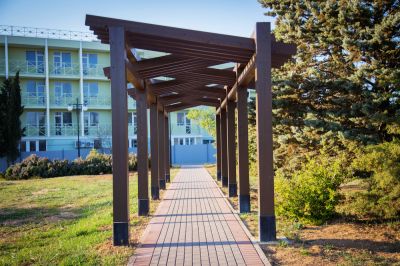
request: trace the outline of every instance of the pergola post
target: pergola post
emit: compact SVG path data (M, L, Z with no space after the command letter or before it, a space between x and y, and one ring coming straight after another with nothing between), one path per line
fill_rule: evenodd
M125 61L125 33L123 27L109 27L110 49L110 58L111 64L110 73L112 77L111 84L112 128L112 139L113 147L112 151L113 165L113 241L114 245L129 245L129 184L128 161L128 128L126 80Z
M158 111L157 104L154 103L150 105L150 137L151 143L150 141L151 151L151 195L153 200L155 200L159 199L159 180L158 182L159 174L159 165L158 142Z
M138 180L138 214L142 216L144 215L148 215L149 211L148 183L148 135L147 112L147 98L146 87L142 90L137 90L136 95L137 117L137 158Z
M217 151L216 155L217 167L217 181L220 181L221 179L221 142L220 137L221 139L220 121L220 115L218 114L216 114L216 141Z
M165 121L163 117L164 113L165 112L159 110L158 113L158 138L159 158L159 185L160 189L166 189L165 174L165 154L164 147L165 149L164 138L164 133Z
M256 101L256 110L257 132L258 142L257 140L259 186L258 190L259 194L259 231L260 241L271 241L276 240L276 225L274 205L274 181L273 158L272 114L271 65L271 40L270 23L257 23L255 33L256 52L255 65L255 86L257 94Z
M248 120L247 97L247 88L238 88L237 93L237 111L238 115L237 117L238 151L239 193L239 209L241 213L250 212L250 197L249 174L248 144Z
M169 130L169 119L168 114L166 114L164 119L164 138L165 144L164 148L165 152L165 178L166 182L170 182L170 149Z
M221 176L222 186L227 187L228 185L228 165L227 161L228 157L227 152L227 126L226 111L225 109L221 109L220 113L221 135Z
M236 169L236 165L235 134L235 110L236 102L229 100L227 103L227 116L226 114L227 120L227 145L228 167L228 175L229 197L237 197L237 192Z

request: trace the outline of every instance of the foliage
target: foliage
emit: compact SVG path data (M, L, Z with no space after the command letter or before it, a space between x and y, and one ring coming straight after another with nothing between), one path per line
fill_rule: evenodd
M111 155L99 153L97 150L93 149L84 160L79 158L71 162L67 160L50 160L46 158L41 158L34 154L26 158L20 163L16 163L8 168L5 173L5 178L9 180L15 180L35 178L37 177L46 178L62 176L79 175L94 175L110 173L112 172L112 160ZM130 153L128 161L130 171L135 171L137 168L137 164L136 155Z
M322 223L331 218L335 213L335 208L339 201L339 195L337 190L343 179L344 175L340 159L333 162L326 158L320 158L319 160L311 159L306 163L303 166L300 170L295 172L291 178L286 178L278 171L275 184L276 198L276 211L277 215L304 222L318 224Z
M366 0L350 1L288 1L259 0L261 4L268 9L267 15L277 16L274 33L278 40L297 44L297 53L294 61L288 63L282 68L273 72L273 85L274 131L277 141L277 148L282 147L282 151L291 150L283 159L290 159L291 154L302 154L320 150L321 140L325 134L331 134L351 140L364 144L373 144L389 141L400 134L400 101L398 96L400 92L400 54L399 45L400 22L399 1Z
M345 198L343 205L339 210L345 214L353 216L359 219L373 218L374 219L392 219L400 217L400 140L393 140L395 141L365 147L358 155L351 165L355 178L362 178L362 182L366 187L366 189L353 191L344 194Z
M19 155L19 151L18 147L20 140L23 135L24 131L21 127L20 117L23 112L23 106L21 106L21 92L19 82L19 73L17 72L16 76L12 79L6 79L3 84L2 88L0 90L0 126L1 124L0 133L0 157L7 156L8 163L15 161Z
M207 133L215 138L216 135L215 130L215 111L210 108L204 108L202 109L190 109L187 116L188 118L197 122L202 128L206 130Z

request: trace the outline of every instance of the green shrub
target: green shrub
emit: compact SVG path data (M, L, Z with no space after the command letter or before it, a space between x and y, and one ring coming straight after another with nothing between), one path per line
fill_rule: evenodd
M394 141L365 147L358 155L351 165L355 177L361 179L366 188L361 190L351 191L344 194L345 199L339 209L343 214L353 216L359 219L392 219L400 217L400 140L394 140Z
M301 221L307 223L320 224L331 218L335 213L335 208L339 199L339 195L337 191L343 178L343 172L341 166L341 159L331 162L326 157L318 160L309 160L299 171L295 171L291 177L285 177L281 174L277 173L275 184L276 198L276 210L278 215L291 219Z
M60 176L81 175L95 175L112 173L112 159L111 155L99 153L99 152L93 148L85 159L79 158L71 162L67 160L50 160L46 158L41 158L34 154L24 159L21 163L17 163L9 167L6 171L4 177L8 180L13 180L28 179L36 177L48 178ZM137 171L137 162L136 155L132 154L129 154L128 163L130 171Z

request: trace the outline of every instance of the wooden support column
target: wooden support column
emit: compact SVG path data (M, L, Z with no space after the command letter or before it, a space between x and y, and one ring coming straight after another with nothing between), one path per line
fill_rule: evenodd
M222 186L227 187L228 185L228 170L227 157L228 159L227 150L227 126L226 111L225 109L221 109L220 115L221 133L221 176Z
M146 88L143 90L136 90L137 122L137 154L138 188L138 215L148 215L149 211L148 181L148 135L147 112L147 97Z
M112 139L113 147L112 151L113 165L113 241L114 245L129 245L129 184L128 161L128 130L126 78L125 63L125 33L123 27L109 27L110 51L110 56L111 66L110 73L112 77L111 82L112 127Z
M227 105L227 139L228 173L228 179L229 197L237 197L237 191L236 170L236 157L235 140L236 142L235 135L235 112L236 102L228 100Z
M151 195L153 200L159 199L159 180L158 182L159 174L159 165L158 142L158 113L157 104L153 103L150 107L150 129L151 161Z
M164 139L165 143L164 149L165 151L165 178L166 182L170 182L170 148L169 129L169 119L168 114L166 114L164 119L164 131L165 135Z
M272 113L271 68L271 38L270 23L257 23L255 33L256 52L255 69L255 86L257 94L256 101L257 142L258 157L259 193L259 231L260 241L272 241L276 240L276 225L274 205L274 182L273 159Z
M217 181L220 181L221 179L221 140L220 119L220 115L218 114L216 114L216 140L217 152L216 156L217 166Z
M159 185L160 189L166 189L165 172L165 153L164 148L165 150L164 131L164 127L165 121L163 118L164 111L159 110L158 113L158 137L159 157Z
M247 88L238 88L237 93L237 107L238 115L237 117L238 151L239 193L239 209L241 213L250 212L250 198L249 175L249 169L248 146L248 120L247 97Z

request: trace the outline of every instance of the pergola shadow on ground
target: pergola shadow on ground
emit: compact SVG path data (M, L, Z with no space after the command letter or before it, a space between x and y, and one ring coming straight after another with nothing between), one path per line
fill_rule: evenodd
M250 212L250 202L248 158L248 144L247 89L252 88L256 90L256 109L259 188L259 233L261 241L276 240L276 228L274 210L274 188L272 122L271 67L279 67L295 53L295 46L277 42L271 32L270 23L257 23L251 38L241 37L182 29L103 17L86 15L86 24L103 43L110 44L111 67L104 70L105 74L111 79L113 182L113 233L114 245L129 245L128 162L127 94L135 99L137 107L137 141L138 187L139 215L147 215L149 211L148 156L148 126L147 108L150 108L151 172L151 199L159 199L159 189L164 189L170 173L168 113L201 105L216 107L217 164L218 180L222 180L222 186L229 186L229 197L235 197L239 194L240 212ZM133 48L164 52L168 55L150 59L139 60ZM239 192L237 188L235 140L235 108L237 108L238 140ZM225 63L235 63L235 68L223 69L218 66ZM128 88L127 83L132 84L134 88Z

